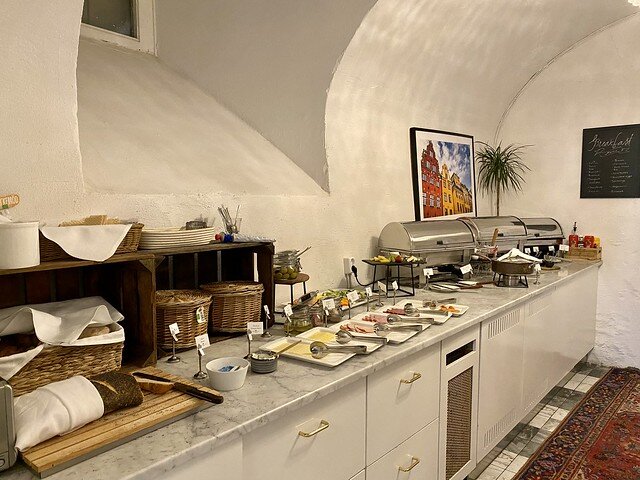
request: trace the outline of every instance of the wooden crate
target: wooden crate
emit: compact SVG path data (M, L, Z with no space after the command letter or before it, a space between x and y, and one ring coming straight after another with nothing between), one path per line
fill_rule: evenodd
M588 248L580 247L576 247L570 246L567 258L573 258L587 260L600 260L602 257L602 247Z

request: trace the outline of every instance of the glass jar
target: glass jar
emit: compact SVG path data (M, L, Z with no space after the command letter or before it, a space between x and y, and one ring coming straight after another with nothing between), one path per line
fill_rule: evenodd
M299 258L293 251L286 251L275 255L274 258L274 276L275 280L295 280L297 277L301 269Z
M314 326L312 320L311 316L309 312L309 307L305 307L299 308L294 311L290 317L291 324L289 329L289 333L294 336L304 332L310 329Z

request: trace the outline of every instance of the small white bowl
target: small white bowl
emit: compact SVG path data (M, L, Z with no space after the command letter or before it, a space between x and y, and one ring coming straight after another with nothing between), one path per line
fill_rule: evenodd
M229 391L241 388L243 386L250 363L245 359L237 357L224 357L207 362L206 367L211 387L219 391ZM220 371L220 369L228 366L239 367L231 371Z

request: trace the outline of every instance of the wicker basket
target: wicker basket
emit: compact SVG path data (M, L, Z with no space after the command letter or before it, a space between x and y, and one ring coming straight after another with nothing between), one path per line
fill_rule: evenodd
M37 388L52 382L64 380L76 375L90 376L121 369L123 342L106 344L79 346L56 346L46 345L42 351L9 380L15 397L32 391Z
M260 321L263 285L257 282L247 282L236 281L232 282L217 282L200 286L203 290L212 295L210 318L212 331L231 333L246 331L248 322Z
M73 258L68 254L56 243L50 240L40 233L40 258L41 262L61 260L68 260ZM133 252L137 251L144 225L140 223L134 223L129 230L116 250L114 254L119 254Z
M172 348L173 340L169 330L169 324L177 323L180 331L177 336L176 348L189 348L195 346L195 337L207 333L209 309L211 302L211 295L195 290L161 290L156 292L157 343L160 348L167 349Z

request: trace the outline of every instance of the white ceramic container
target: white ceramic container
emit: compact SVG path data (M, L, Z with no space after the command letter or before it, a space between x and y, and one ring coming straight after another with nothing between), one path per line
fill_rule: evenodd
M8 223L0 223L0 269L10 269L25 268L39 265L40 261L39 246L39 237L38 222L12 222Z
M237 357L225 357L213 360L207 363L206 367L211 387L219 391L228 391L237 389L242 387L244 383L250 363L245 359ZM223 367L239 367L231 371L220 371Z

